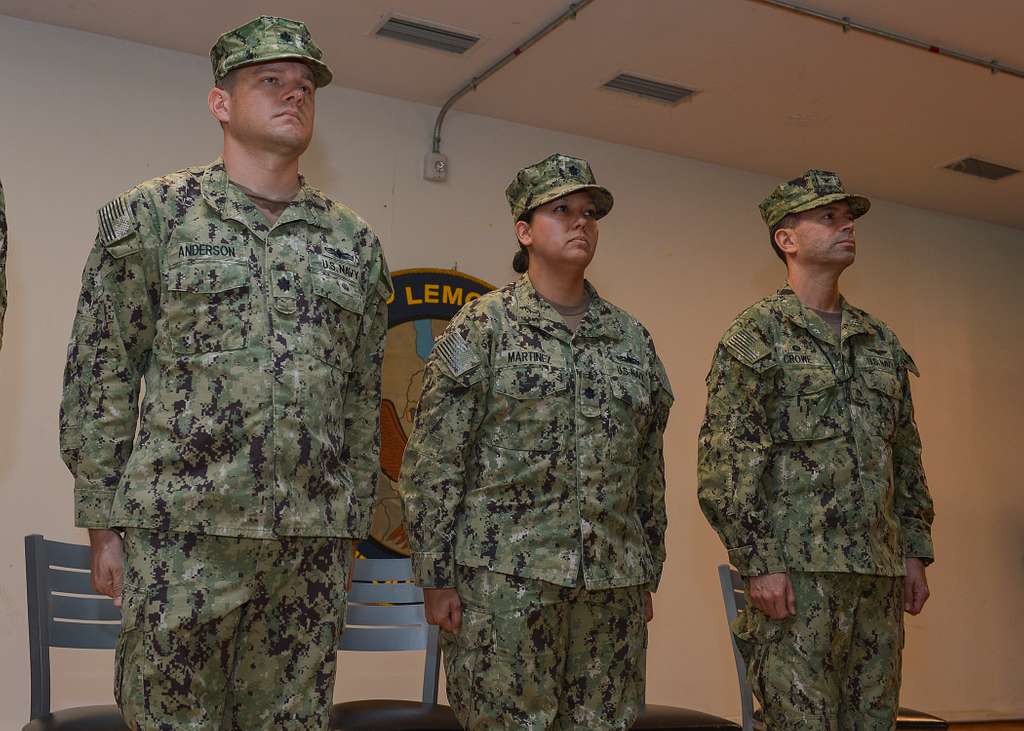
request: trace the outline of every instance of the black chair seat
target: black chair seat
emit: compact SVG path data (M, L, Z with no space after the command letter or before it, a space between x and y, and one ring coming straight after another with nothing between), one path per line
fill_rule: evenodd
M651 729L659 729L663 731L681 730L685 729L692 730L741 729L739 725L726 719L694 710L669 706L646 704L639 719L632 728L636 731Z
M129 731L117 707L113 705L82 706L80 707L62 710L39 717L23 727L23 731Z
M460 726L451 708L447 706L408 701L392 700L362 700L336 704L332 709L330 728L334 731L460 731Z
M936 716L923 712L903 707L899 707L897 715L897 721L896 726L897 730L904 729L948 729L948 722ZM757 709L754 713L755 722L763 725L761 710Z
M898 709L897 722L897 729L948 729L948 722L940 718L927 713L907 708L901 707Z

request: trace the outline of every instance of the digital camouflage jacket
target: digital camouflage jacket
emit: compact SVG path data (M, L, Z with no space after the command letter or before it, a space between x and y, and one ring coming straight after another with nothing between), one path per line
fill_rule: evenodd
M919 372L895 336L883 323L842 300L841 344L835 342L834 331L787 287L744 311L724 334L707 377L708 401L698 445L698 494L703 512L723 540L733 565L745 576L790 571L863 573L887 576L904 575L906 557L934 558L930 534L933 511L921 461L921 445L913 414L908 374Z
M405 454L400 483L417 584L428 587L453 587L455 563L572 587L581 578L590 589L646 584L653 590L657 585L665 556L664 535L666 527L663 434L673 399L667 377L649 334L637 320L600 298L588 283L591 304L574 335L526 277L466 305L451 322L429 357L415 426Z
M390 279L378 239L357 215L305 184L272 228L239 188L230 183L219 161L140 184L99 211L99 233L85 268L82 290L69 346L60 421L62 455L75 479L76 526L85 527L133 527L245 537L300 536L365 537L369 529L377 484L381 365ZM139 418L140 382L146 385Z

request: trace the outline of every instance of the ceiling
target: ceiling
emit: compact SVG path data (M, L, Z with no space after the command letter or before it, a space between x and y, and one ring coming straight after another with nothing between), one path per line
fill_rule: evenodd
M812 166L838 170L849 188L894 201L1024 228L1024 173L994 183L945 170L944 165L968 155L1024 170L1024 80L955 61L749 0L596 0L588 7L460 101L455 109L716 163L787 179ZM0 0L0 13L206 56L217 32L197 32L197 17L204 29L228 29L264 11L305 20L324 49L339 85L439 106L459 87L569 7L569 0L334 0L219 0ZM802 4L1024 69L1024 48L1019 41L1024 5L1020 0L900 0L802 0ZM374 36L375 29L392 13L478 34L482 39L462 57ZM599 88L620 71L685 85L701 93L673 107Z

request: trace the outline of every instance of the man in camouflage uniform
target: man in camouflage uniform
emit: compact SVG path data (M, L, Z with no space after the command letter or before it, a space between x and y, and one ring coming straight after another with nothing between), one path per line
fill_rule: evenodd
M451 322L428 359L415 426L405 453L400 483L417 584L424 586L427 620L441 626L450 701L461 722L470 729L628 729L636 718L644 701L646 630L665 555L663 434L673 396L650 335L637 320L600 297L583 276L598 244L597 220L612 208L612 195L597 184L586 161L557 154L520 171L506 190L522 251L516 258L516 270L528 272L522 278L465 306Z
M373 510L379 449L380 374L390 280L378 239L355 213L303 182L297 165L313 134L315 91L332 77L303 23L263 16L220 37L211 53L215 83L208 105L224 131L224 157L209 165L187 169L140 184L100 209L97 241L86 264L82 292L70 342L61 417L62 454L75 479L76 525L90 529L95 587L121 601L123 620L114 693L132 729L326 729L353 542L368 535ZM139 421L138 401L142 379L146 388Z
M2 347L4 319L6 311L7 305L6 268L7 252L7 222L5 210L5 199L2 184L0 182L0 347Z
M815 170L777 187L759 207L776 252L788 264L787 286L744 311L725 332L708 373L708 405L699 438L698 471L700 505L728 549L730 561L746 579L750 608L733 626L769 729L894 729L903 639L902 611L918 614L928 596L924 565L934 560L930 532L933 510L921 462L921 445L914 420L908 374L919 372L888 326L841 298L837 280L855 256L854 220L870 208L868 199L847 193L835 173Z

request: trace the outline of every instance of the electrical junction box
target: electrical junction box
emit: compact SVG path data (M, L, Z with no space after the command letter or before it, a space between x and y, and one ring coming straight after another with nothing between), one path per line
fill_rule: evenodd
M448 172L448 159L444 154L440 153L430 152L425 156L424 163L424 178L430 181L441 182L446 181Z

